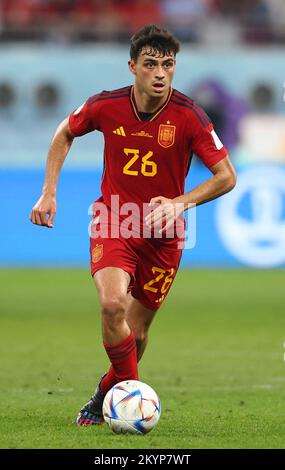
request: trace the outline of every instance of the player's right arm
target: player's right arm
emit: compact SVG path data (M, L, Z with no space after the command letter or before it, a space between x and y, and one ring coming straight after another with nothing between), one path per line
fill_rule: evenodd
M41 196L31 211L30 220L35 224L52 228L54 219L56 212L56 192L59 175L63 164L72 144L74 138L84 135L95 130L101 130L100 110L104 101L100 98L108 92L102 92L102 94L92 96L84 103L71 113L70 116L63 120L57 128L49 149L47 160L45 179Z
M49 149L46 166L45 179L42 191L42 194L37 202L34 206L31 212L30 217L31 222L35 224L52 228L56 212L56 193L59 175L63 164L72 144L74 137L69 125L69 118L65 118L59 125L56 130Z

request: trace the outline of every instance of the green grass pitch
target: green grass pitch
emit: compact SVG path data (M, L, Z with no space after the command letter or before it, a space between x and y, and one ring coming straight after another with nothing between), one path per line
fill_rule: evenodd
M108 362L102 346L99 311L95 288L87 270L17 270L0 270L1 355L1 413L0 448L88 448L92 449L163 448L169 449L222 448L284 448L285 425L284 414L285 392L285 364L284 360L285 314L284 271L180 271L165 304L158 313L151 330L149 345L140 366L140 378L156 390L162 400L162 416L155 430L146 436L114 435L108 426L81 428L73 424L79 408L88 399L99 377L106 369Z

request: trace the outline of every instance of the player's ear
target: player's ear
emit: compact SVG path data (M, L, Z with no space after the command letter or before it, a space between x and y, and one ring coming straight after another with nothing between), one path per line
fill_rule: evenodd
M134 60L132 59L128 61L128 64L130 72L134 75L136 75L135 64Z

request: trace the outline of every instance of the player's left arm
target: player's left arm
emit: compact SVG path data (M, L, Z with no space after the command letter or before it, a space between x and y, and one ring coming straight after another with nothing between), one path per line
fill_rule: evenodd
M237 179L236 172L228 155L227 156L211 167L210 170L213 176L202 183L192 190L172 200L175 203L183 203L184 209L188 209L194 205L200 205L210 201L230 191L235 187Z
M158 196L151 199L150 206L154 206L159 204L146 218L146 223L148 226L159 227L163 216L165 223L163 230L165 230L171 226L175 219L177 219L183 211L194 206L200 205L217 198L222 195L230 191L235 187L237 178L235 170L228 155L227 156L209 168L212 174L212 176L196 187L192 190L184 194L173 199L169 199L162 196Z

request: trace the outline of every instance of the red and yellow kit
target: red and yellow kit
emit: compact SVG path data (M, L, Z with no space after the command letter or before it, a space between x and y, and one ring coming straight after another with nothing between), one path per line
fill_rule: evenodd
M142 210L142 205L155 196L162 196L172 199L184 193L185 180L190 166L192 155L196 154L209 169L227 155L227 151L218 138L208 117L198 105L185 95L174 89L170 89L165 103L153 114L146 118L137 110L132 85L113 91L104 91L91 97L81 106L70 115L69 122L70 128L74 136L81 136L92 131L97 130L103 133L105 142L104 159L104 168L101 187L102 195L101 199L110 210L112 195L118 195L120 206L126 203L136 203ZM103 267L110 266L121 267L131 274L132 282L132 295L137 298L148 308L157 309L164 299L177 270L181 256L181 250L177 249L177 245L167 243L164 239L146 239L138 238L124 239L120 237L114 238L91 239L91 268L92 274Z

